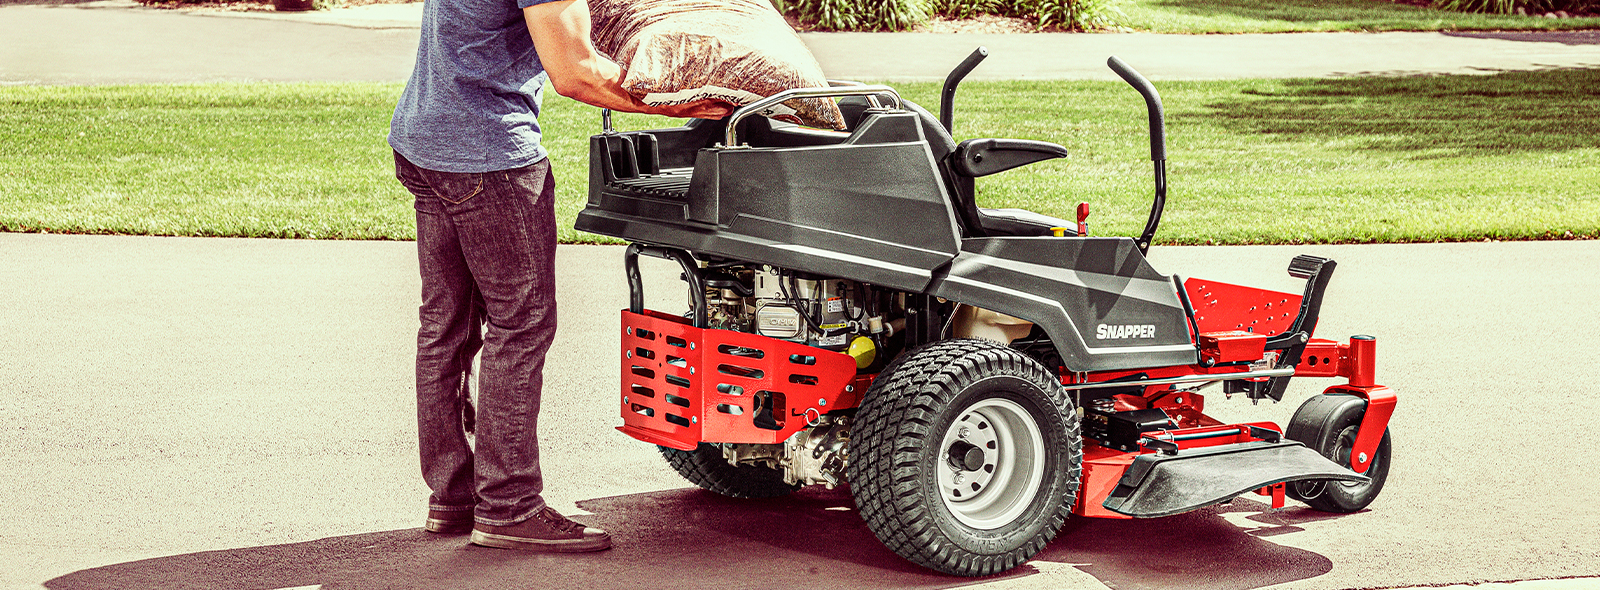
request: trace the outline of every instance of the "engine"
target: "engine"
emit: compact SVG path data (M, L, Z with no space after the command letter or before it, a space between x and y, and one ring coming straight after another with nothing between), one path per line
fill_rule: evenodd
M709 327L749 332L847 354L855 358L858 370L869 372L877 370L902 347L905 310L901 293L850 280L811 276L766 265L713 264L706 267L706 301ZM785 482L832 487L842 482L849 451L850 412L821 415L807 428L780 444L722 444L724 456L730 463L758 465L783 471Z
M858 367L867 369L879 352L892 345L891 340L903 324L903 295L846 279L814 277L765 265L738 265L708 268L706 300L708 313L708 323L711 327L749 332L838 352L847 352L857 359Z
M819 484L831 489L844 481L849 452L851 416L841 415L824 415L817 423L780 444L722 444L723 457L731 463L755 465L781 470L786 483L808 485Z

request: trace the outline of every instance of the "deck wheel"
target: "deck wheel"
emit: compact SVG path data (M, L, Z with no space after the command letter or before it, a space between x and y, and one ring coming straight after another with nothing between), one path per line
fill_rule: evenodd
M1286 438L1300 442L1340 465L1350 468L1352 448L1367 406L1367 401L1357 396L1341 394L1324 394L1311 397L1297 410L1285 432ZM1386 429L1367 472L1370 482L1359 483L1319 480L1302 481L1289 483L1285 494L1318 510L1329 512L1349 513L1364 509L1379 495L1386 481L1391 455L1390 435Z

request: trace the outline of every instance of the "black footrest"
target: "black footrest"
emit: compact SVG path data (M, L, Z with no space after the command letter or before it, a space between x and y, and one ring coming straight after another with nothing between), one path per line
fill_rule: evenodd
M1103 503L1104 508L1138 518L1160 517L1190 511L1226 501L1250 491L1285 482L1307 480L1331 480L1365 482L1368 478L1336 464L1298 442L1283 441L1275 443L1249 442L1186 450L1174 455L1158 453L1138 456L1124 474L1118 485Z
M692 178L692 168L661 171L658 175L610 180L605 187L611 191L629 196L643 196L681 200L687 200Z
M1323 266L1332 260L1324 258L1308 255L1298 255L1291 262L1288 271L1291 276L1302 279L1307 279L1320 273Z

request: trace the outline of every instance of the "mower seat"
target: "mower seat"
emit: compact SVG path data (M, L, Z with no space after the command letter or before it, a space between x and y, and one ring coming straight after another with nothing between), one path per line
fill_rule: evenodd
M1052 236L1056 228L1064 228L1075 235L1078 223L1027 210L1014 208L978 208L984 228L993 236Z
M1044 160L1067 156L1065 148L1048 142L1001 139L971 139L957 145L938 118L911 101L902 101L903 108L918 114L924 136L949 190L964 237L1053 236L1055 227L1075 231L1076 223L1046 215L1019 209L991 209L977 207L973 178Z
M1065 148L1048 142L1010 139L970 139L958 145L936 117L915 103L901 100L902 108L915 113L918 125L950 193L964 237L1019 236L1053 236L1055 227L1075 231L1076 223L1042 214L1019 209L987 209L976 206L972 179L1044 160L1067 156ZM865 96L848 96L837 101L849 129L845 132L815 130L761 118L753 118L745 122L751 144L794 147L805 145L824 145L861 141L855 134L873 111Z

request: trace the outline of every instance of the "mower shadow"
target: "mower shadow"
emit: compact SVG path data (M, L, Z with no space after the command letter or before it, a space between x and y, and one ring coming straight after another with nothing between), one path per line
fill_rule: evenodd
M468 546L465 536L428 534L416 529L376 532L290 544L185 554L92 568L52 579L43 585L53 590L128 589L175 589L246 590L319 586L323 590L381 588L458 590L500 588L868 588L953 588L974 584L975 580L943 576L910 564L882 546L859 518L848 490L808 489L787 498L737 501L692 488L596 499L579 504L593 515L581 519L613 532L617 548L597 554L540 555ZM1241 590L1318 576L1332 569L1329 559L1308 551L1276 545L1228 522L1219 511L1211 510L1149 521L1073 519L1063 534L1031 563L983 582L1034 575L1043 561L1071 564L1118 589L1182 587L1202 589Z
M1068 563L1119 590L1183 588L1193 590L1245 590L1317 577L1332 570L1333 562L1320 554L1267 541L1266 538L1303 531L1295 525L1344 516L1319 512L1301 507L1268 512L1269 505L1238 498L1229 504L1163 518L1130 520L1073 519L1035 560ZM1262 526L1245 529L1228 521L1225 513L1247 513L1246 519Z

